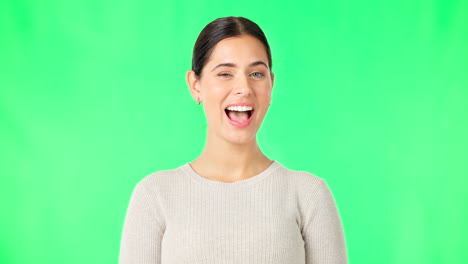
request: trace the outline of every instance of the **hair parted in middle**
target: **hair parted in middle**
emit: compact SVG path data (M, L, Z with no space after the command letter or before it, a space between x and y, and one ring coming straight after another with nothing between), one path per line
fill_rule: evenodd
M201 77L202 71L215 45L223 39L230 37L240 36L245 34L253 36L262 42L265 47L268 59L269 68L271 72L272 64L271 53L269 45L265 35L261 28L254 22L244 17L239 17L229 16L227 17L222 17L215 20L206 25L200 33L194 46L192 61L192 69L197 77L197 78Z

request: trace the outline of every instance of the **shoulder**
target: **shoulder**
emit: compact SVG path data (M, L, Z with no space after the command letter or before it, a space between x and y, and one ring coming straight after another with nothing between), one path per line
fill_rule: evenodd
M185 175L183 173L182 169L183 165L173 169L161 170L153 172L145 176L140 180L136 183L136 188L141 189L145 189L146 192L157 192L169 189L173 186L179 182L184 179Z
M294 186L295 194L295 198L300 215L300 225L302 230L304 224L310 221L319 208L321 210L324 208L329 209L335 206L333 197L325 179L318 176L310 172L301 170L293 170L285 168L282 170L287 176L289 182Z
M282 166L281 170L287 180L289 185L293 187L295 195L295 199L298 207L302 214L304 215L312 209L309 208L319 205L329 204L332 199L331 193L327 183L325 179L314 174L310 172L302 170L295 170L286 168Z
M285 166L281 165L279 170L292 185L296 187L296 190L300 193L305 192L309 192L317 189L324 185L325 181L324 179L310 172L302 170L297 170L286 168Z

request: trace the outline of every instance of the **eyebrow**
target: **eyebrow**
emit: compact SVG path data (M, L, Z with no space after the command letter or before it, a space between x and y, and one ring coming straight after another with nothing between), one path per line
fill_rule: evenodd
M216 68L225 66L228 67L236 67L236 64L232 63L221 63L214 67L211 71L214 71ZM256 61L252 63L248 66L251 67L259 65L263 65L267 68L268 68L267 64L265 62L261 61Z

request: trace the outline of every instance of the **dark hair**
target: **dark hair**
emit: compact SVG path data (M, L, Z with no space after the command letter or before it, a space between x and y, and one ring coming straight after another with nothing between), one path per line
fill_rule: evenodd
M262 29L254 22L244 17L238 17L230 16L216 19L205 26L197 38L193 51L192 64L192 69L198 77L201 75L202 70L206 63L215 45L220 41L225 38L239 36L244 34L251 35L259 40L264 44L267 54L269 67L271 72L272 64L271 53L269 45Z

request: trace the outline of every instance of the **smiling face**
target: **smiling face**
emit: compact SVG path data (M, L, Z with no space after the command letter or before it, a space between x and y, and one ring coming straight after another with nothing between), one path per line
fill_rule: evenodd
M274 74L270 72L266 50L262 43L256 38L250 35L241 35L241 36L225 38L215 45L209 58L202 71L201 76L197 79L193 70L188 71L187 78L191 93L195 100L200 99L203 104L208 123L208 136L216 136L236 144L246 144L254 140L270 105ZM227 110L228 106L234 106L231 111ZM252 111L246 111L252 107Z

